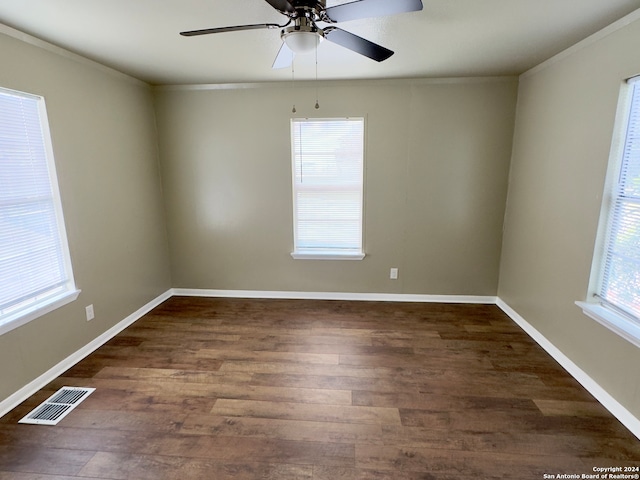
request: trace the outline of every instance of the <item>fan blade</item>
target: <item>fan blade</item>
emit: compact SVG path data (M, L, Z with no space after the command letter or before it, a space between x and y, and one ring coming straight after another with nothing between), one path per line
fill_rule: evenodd
M359 0L353 2L326 8L326 14L331 21L335 23L366 18L370 18L408 12L419 11L423 9L423 5L421 0Z
M293 63L294 53L287 45L283 42L281 47L272 66L272 69L279 69L289 67Z
M351 33L335 27L328 27L324 29L324 35L325 39L379 62L385 60L395 53L394 52L379 45Z
M277 10L285 15L295 13L295 9L289 1L285 0L266 0L271 6Z
M227 27L213 28L189 31L180 32L180 35L189 37L194 36L204 35L218 33L247 30L264 29L272 29L281 28L281 26L277 24L253 24L251 25L244 25Z

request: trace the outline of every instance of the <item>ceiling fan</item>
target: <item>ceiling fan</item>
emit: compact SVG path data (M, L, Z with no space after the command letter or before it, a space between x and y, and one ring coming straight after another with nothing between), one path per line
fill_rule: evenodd
M281 29L282 45L273 64L274 69L288 67L293 61L294 55L314 51L320 42L324 39L379 62L383 61L390 57L394 52L384 47L332 25L323 28L317 27L317 22L332 24L347 21L423 10L422 0L359 0L326 8L326 0L265 0L280 13L288 17L288 22L283 25L269 23L213 28L180 32L180 34L187 37L244 30L267 29Z

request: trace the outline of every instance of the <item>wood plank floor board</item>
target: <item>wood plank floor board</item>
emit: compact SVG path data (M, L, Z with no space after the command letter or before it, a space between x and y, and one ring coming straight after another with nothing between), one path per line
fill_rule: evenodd
M79 477L73 476L30 473L10 472L6 472L0 471L0 480L75 480ZM111 480L105 477L92 477L93 480Z
M394 408L308 404L260 401L225 399L218 399L210 413L214 415L297 420L304 420L321 422L342 423L371 424L377 425L400 424L401 420L398 410Z
M98 388L96 398L89 404L79 408L106 409L118 404L128 410L137 410L146 405L149 410L157 406L163 409L171 408L175 410L188 411L202 410L202 406L210 405L205 410L210 411L217 398L244 400L258 400L278 402L293 402L307 404L352 405L351 391L334 389L281 387L277 386L263 386L241 382L236 383L202 384L190 384L182 387L178 384L167 384L160 382L129 382L125 380L113 380L96 379L91 383ZM59 385L79 386L87 382L80 379L63 378ZM131 393L122 392L127 388Z
M501 378L490 373L486 375L461 375L456 372L443 372L440 378L431 377L425 378L419 388L420 393L461 396L469 395L473 396L514 398L533 398L551 400L591 401L592 397L582 387L578 388L574 386L549 386L536 375L519 376L515 373L508 373Z
M250 460L239 463L223 462L207 460L164 456L100 453L81 471L82 478L102 478L101 475L109 475L105 478L116 480L182 480L186 479L199 480L299 480L312 479L312 467L307 465L274 464L260 463Z
M609 413L599 402L555 400L549 400L535 399L534 401L536 405L544 415L553 416L563 415L566 416L584 416L588 417L592 416L609 418Z
M579 435L597 431L610 438L626 437L628 432L616 422L611 422L609 418L593 417L587 420L578 416L552 417L524 412L515 411L510 412L506 411L462 412L435 412L420 410L399 409L402 425L409 426L425 427L435 429L449 429L454 431L487 432L495 430L517 432L532 432L550 434L568 434Z
M413 354L413 349L406 347L376 346L345 344L313 344L309 345L302 343L290 343L276 343L271 347L272 351L281 352L290 352L294 353L298 352L331 354L344 355L354 355L361 354L365 355L372 354L398 354L402 355Z
M31 446L26 447L15 445L5 445L0 451L0 471L13 471L23 473L41 474L76 475L89 461L94 456L96 452L82 449L71 449L51 448L36 446Z
M524 413L541 413L535 401L528 398L523 398L505 397L497 395L483 396L475 396L471 394L462 396L446 395L438 395L421 393L420 397L423 401L422 405L406 408L413 408L419 410L475 413L480 414L493 411L502 411ZM357 396L367 398L365 395L371 392L353 392L355 398ZM397 404L398 408L404 408Z
M92 395L92 402L78 407L94 410L109 410L116 406L120 409L133 412L171 412L180 411L186 413L200 413L209 412L217 398L205 395L200 392L196 395L174 394L162 391L151 393L144 393L143 389L136 390L140 382L134 382L128 389L110 388L106 386L97 386L96 390ZM85 382L78 382L73 386L82 386ZM71 382L61 382L67 385Z
M411 378L383 376L376 378L369 377L361 378L353 376L325 375L283 374L261 374L253 375L253 384L258 385L275 385L285 387L314 388L315 387L319 388L345 390L354 390L367 389L377 391L389 392L406 391L418 393L418 387Z
M594 466L640 465L640 442L495 305L479 305L297 300L272 300L172 297L73 367L0 419L0 480L70 480L74 479L147 480L448 480L541 479L544 473L591 473ZM18 420L64 385L93 387L97 390L55 427L17 424Z
M228 417L213 415L189 415L181 428L181 433L200 435L214 435L238 437L252 437L314 442L331 442L341 444L383 444L382 425L362 423L353 423L321 422L310 420L288 420L268 418L242 417Z
M132 411L126 411L119 409L117 404L112 406L112 410L95 410L88 408L81 408L82 405L74 410L72 415L65 417L60 424L66 426L80 428L108 430L112 429L119 430L140 431L155 432L160 433L175 432L179 429L187 414L183 412L178 413L174 411L169 414L164 412Z
M185 348L167 347L160 349L143 349L142 346L138 347L127 346L123 347L103 346L97 352L92 354L70 370L69 376L75 376L74 372L80 368L85 369L84 363L89 361L89 368L96 372L106 365L111 366L157 368L191 369L204 370L216 370L222 365L222 361L217 361L196 356L197 350L190 350ZM83 374L77 376L88 376Z
M280 439L252 437L227 437L207 435L180 435L164 435L155 440L140 446L132 453L166 457L193 458L221 460L221 462L238 464L244 461L267 463L341 465L353 466L354 445L331 442L305 441L295 441Z
M500 480L506 478L501 476L490 476L486 474L479 478L476 474L466 475L460 473L452 474L430 471L430 473L406 471L373 470L353 468L324 467L318 466L314 466L313 473L313 480L477 480L480 478L483 480Z
M248 360L264 362L307 363L316 364L333 365L339 363L339 355L335 354L302 353L290 352L265 351L261 350L221 350L203 349L198 351L197 356L201 358L226 361L229 360L240 360L244 361Z
M424 369L413 369L398 367L355 365L330 365L308 364L276 363L266 363L251 361L242 361L228 360L220 368L220 372L237 372L254 373L254 380L258 374L289 375L328 377L334 376L341 377L372 378L377 380L390 379L401 377L419 377L423 375L435 375L435 372Z
M455 450L433 449L419 447L365 446L358 446L356 450L356 468L372 470L385 470L391 472L405 471L439 473L452 475L473 476L477 478L493 477L504 478L511 478L516 471L519 478L543 478L544 472L584 472L585 466L579 458L571 457L529 455L526 459L519 455L496 453L489 455L479 452L474 452Z
M205 396L214 393L217 384L205 383L197 383L191 384L179 382L165 381L156 379L138 380L119 378L105 378L93 377L89 380L81 377L75 377L61 376L49 383L46 387L49 390L55 391L65 385L74 386L81 386L90 383L97 388L104 389L119 390L125 392L130 392L134 391L139 394L156 395L154 394L169 396L173 395L177 392L183 396ZM222 375L218 378L220 383L228 382L245 383L249 382L250 376L239 376L227 377ZM241 382L244 378L245 382Z
M218 391L226 385L249 385L251 376L243 374L229 375L217 377L218 383L190 383L152 379L144 381L136 380L101 378L92 378L90 383L96 388L118 389L151 395L156 395L164 397L171 397L176 395L184 397L198 397L216 399ZM60 377L46 387L54 391L65 385L72 386L86 386L88 381L84 378Z
M637 457L637 449L623 438L621 439L581 435L535 433L518 431L493 432L484 432L445 430L418 427L382 426L385 444L399 446L412 446L433 449L443 449L494 453L505 453L521 455L552 456L590 458L601 456L617 461L628 461Z
M192 436L175 435L154 431L106 429L91 429L83 427L61 427L45 429L40 429L36 432L27 432L24 425L17 425L10 435L12 447L22 449L26 452L30 449L46 449L60 451L110 452L123 454L130 453L142 454L169 444L196 438Z

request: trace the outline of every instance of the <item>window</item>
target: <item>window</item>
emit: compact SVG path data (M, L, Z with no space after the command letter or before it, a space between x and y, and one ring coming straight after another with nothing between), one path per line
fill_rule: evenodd
M294 229L294 258L317 259L363 259L364 255L362 246L363 202L364 118L344 118L340 119L291 119Z
M0 88L0 334L8 331L75 299L79 293L75 288L64 227L44 102L41 97Z
M589 303L580 303L586 313L640 347L640 81L639 77L629 80L623 88L612 151L602 212L599 245L594 261L591 285L593 301Z

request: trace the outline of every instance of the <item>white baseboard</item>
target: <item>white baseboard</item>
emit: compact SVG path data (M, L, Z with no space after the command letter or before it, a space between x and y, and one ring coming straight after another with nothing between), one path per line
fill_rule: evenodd
M640 439L640 419L637 418L616 400L594 380L556 347L543 335L507 304L502 299L498 298L495 304L500 308L532 338L537 343L549 354L573 377L590 393L613 415L628 429L637 437Z
M289 299L341 300L362 301L407 302L436 303L451 303L496 304L497 298L493 296L440 295L401 294L381 293L361 293L325 292L277 291L245 290L186 289L175 288L171 292L176 296L216 297L235 298Z
M83 347L57 364L13 394L8 397L0 403L0 418L73 366L79 362L126 328L157 306L172 296L172 291L168 290L131 314L117 324Z

